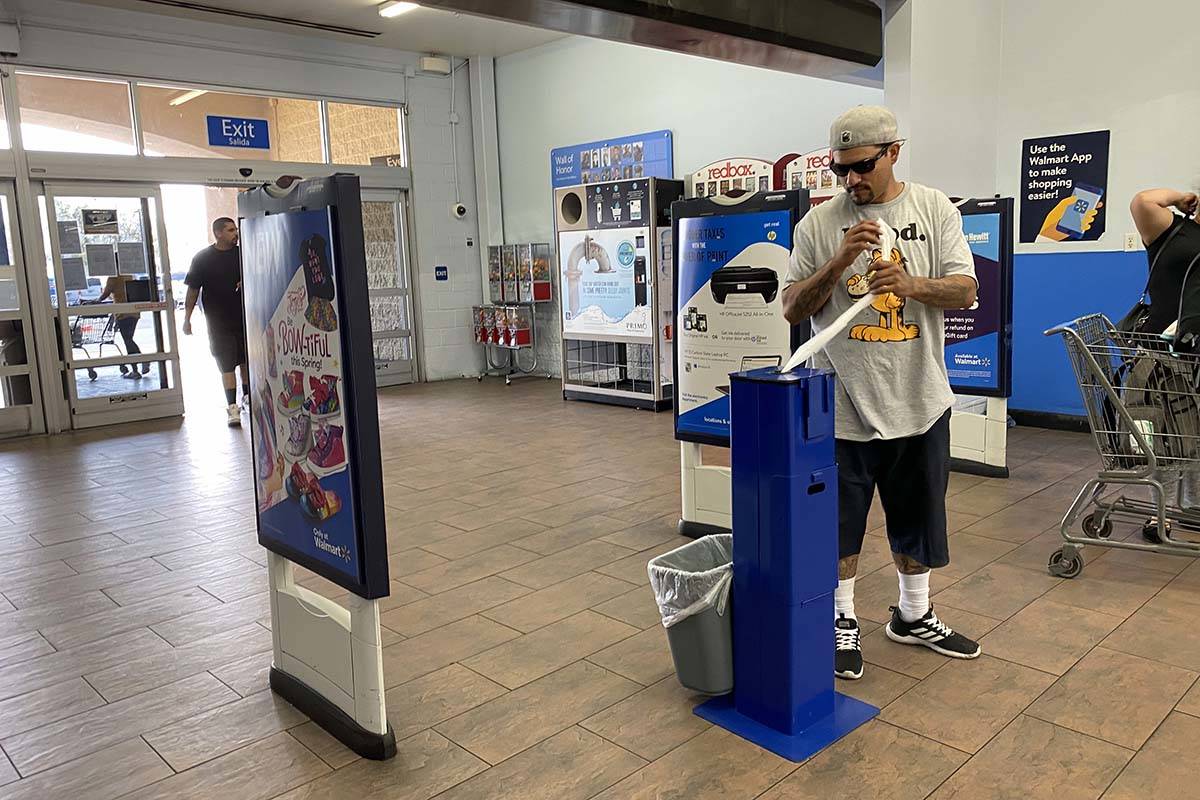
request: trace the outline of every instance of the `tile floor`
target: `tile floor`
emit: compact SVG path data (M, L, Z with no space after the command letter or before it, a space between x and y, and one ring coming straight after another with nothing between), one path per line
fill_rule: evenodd
M358 759L266 689L270 642L263 550L255 544L246 431L228 431L215 415L0 444L0 798L94 800L168 798L415 800L717 798L1196 798L1195 747L1200 738L1200 564L1166 557L1094 552L1081 578L1064 582L1045 574L1057 519L1094 462L1085 437L1026 429L1011 431L1012 480L998 482L954 475L950 497L953 563L934 578L935 601L945 620L982 639L985 655L975 662L953 662L887 641L880 627L897 590L878 511L863 556L858 604L866 634L867 677L840 688L883 708L880 718L801 766L786 762L692 716L693 698L677 686L646 578L646 560L677 545L678 459L669 416L560 401L552 384L525 381L511 387L473 381L383 391L380 399L393 593L383 604L388 711L399 740L399 757L384 764ZM310 575L303 582L335 597L341 590Z

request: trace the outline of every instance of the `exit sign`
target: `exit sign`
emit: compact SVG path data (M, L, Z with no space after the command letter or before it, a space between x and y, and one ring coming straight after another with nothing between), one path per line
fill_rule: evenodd
M264 119L245 118L207 115L207 124L208 142L210 146L249 149L270 149L270 142L268 121Z

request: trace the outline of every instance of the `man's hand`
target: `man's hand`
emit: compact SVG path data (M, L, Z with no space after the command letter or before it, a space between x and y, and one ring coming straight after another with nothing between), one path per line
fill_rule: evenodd
M898 264L891 261L882 261L877 264L869 283L871 293L881 295L891 293L902 299L913 297L916 290L917 281Z
M1175 208L1184 214L1190 217L1195 215L1200 205L1200 200L1196 193L1186 193L1177 202L1173 204Z
M850 228L846 233L832 261L844 268L853 264L860 254L867 250L872 246L881 244L881 238L882 234L877 223L873 221L864 221Z
M183 323L182 330L183 334L189 336L193 334L192 324L190 320L185 320Z

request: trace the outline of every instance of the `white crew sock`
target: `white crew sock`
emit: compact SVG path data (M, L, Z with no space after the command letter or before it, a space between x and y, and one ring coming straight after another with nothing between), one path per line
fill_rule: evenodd
M847 579L840 579L834 593L835 615L835 620L840 616L844 616L850 619L856 619L854 604L854 588L855 578L851 577Z
M922 618L928 611L930 607L929 598L929 583L930 571L917 574L908 574L898 573L900 594L899 605L900 616L906 622L914 622Z

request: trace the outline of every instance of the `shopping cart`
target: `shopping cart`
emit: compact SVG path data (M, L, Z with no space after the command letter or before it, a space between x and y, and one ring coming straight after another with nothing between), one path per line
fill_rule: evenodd
M71 339L72 351L81 350L87 358L93 358L88 347L97 347L97 357L103 357L103 347L111 346L122 352L116 341L116 320L115 315L103 313L73 316L71 324ZM89 379L95 381L99 375L94 369L88 368Z
M1183 531L1200 531L1200 356L1173 353L1168 342L1156 335L1129 334L1118 330L1103 314L1093 314L1046 331L1046 336L1062 335L1084 402L1093 438L1102 462L1099 473L1084 485L1062 520L1061 533L1065 545L1049 557L1048 568L1051 574L1069 579L1079 575L1083 567L1082 546L1087 545L1196 557L1200 555L1200 542L1183 538ZM1142 523L1142 541L1113 539L1114 520ZM1072 533L1078 521L1084 536Z

